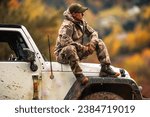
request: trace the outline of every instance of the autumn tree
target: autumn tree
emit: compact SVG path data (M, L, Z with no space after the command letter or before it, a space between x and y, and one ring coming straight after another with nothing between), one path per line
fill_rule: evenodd
M29 31L39 48L42 53L46 54L47 58L48 56L48 51L47 40L47 35L50 35L51 41L53 46L56 44L54 43L57 36L57 32L59 27L61 17L60 14L62 13L62 9L57 9L57 11L54 7L50 7L45 4L42 0L26 0L22 1L14 0L8 0L6 1L2 1L0 5L0 17L1 15L0 20L1 23L16 24L20 24L25 26Z

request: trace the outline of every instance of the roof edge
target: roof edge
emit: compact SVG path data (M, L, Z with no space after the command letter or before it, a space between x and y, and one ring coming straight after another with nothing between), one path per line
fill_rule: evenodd
M0 27L9 28L21 28L22 25L16 24L0 24Z

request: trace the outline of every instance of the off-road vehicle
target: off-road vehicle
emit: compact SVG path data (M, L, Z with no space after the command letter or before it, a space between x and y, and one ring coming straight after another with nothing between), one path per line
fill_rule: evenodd
M68 100L75 99L73 100L80 99L127 99L129 100L134 99L138 99L138 100L142 99L142 96L138 86L134 80L132 79L127 71L121 68L118 68L111 66L114 70L120 72L121 74L118 78L108 77L99 77L99 73L101 68L100 64L84 63L80 63L84 74L89 77L89 83L86 85L81 85L76 79L71 70L69 65L64 65L57 62L46 61L43 57L29 33L25 27L21 25L0 24L0 66L0 99L45 99L64 99Z

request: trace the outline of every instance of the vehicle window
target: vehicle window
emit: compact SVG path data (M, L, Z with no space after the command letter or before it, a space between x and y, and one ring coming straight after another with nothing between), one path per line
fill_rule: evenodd
M15 31L14 32L12 31L0 31L0 61L23 61L24 59L24 58L23 48L28 48L25 42L24 41L22 36L19 32Z
M4 61L8 60L11 54L15 56L16 56L13 50L9 47L8 43L2 42L0 42L0 61Z

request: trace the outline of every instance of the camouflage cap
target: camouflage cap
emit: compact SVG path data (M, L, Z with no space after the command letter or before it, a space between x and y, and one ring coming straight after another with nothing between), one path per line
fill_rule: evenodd
M74 3L70 5L69 8L70 13L74 13L73 12L77 13L81 13L85 12L88 8L87 7L83 7L83 6L77 3Z

